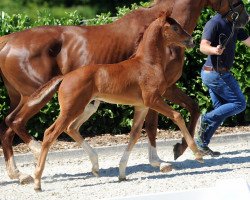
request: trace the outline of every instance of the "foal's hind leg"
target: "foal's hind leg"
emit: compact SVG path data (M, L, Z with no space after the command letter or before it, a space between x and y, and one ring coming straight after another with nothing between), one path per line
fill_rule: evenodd
M91 161L92 165L92 172L95 176L99 176L99 169L98 156L96 152L82 137L79 132L79 129L82 124L89 119L91 115L95 113L98 108L100 103L99 101L95 101L94 104L91 104L91 103L87 105L83 113L73 122L69 125L67 129L67 133L81 146L88 155Z
M145 117L148 111L148 108L142 107L144 108L139 107L135 107L134 115L133 124L130 134L130 140L124 152L119 164L119 180L121 181L126 180L126 168L129 157L130 154L133 148L140 136L141 132L141 131Z
M200 115L198 104L191 98L181 90L174 85L172 87L168 89L164 95L164 97L172 102L181 106L185 108L189 111L191 116L190 118L190 122L188 128L188 130L191 136L194 137L194 135L196 123ZM182 138L182 143L177 143L174 147L173 152L174 150L174 159L176 159L183 154L187 147L187 143L185 139L186 138Z

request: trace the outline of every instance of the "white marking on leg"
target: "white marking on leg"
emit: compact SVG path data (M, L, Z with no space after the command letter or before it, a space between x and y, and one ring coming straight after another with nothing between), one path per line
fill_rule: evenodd
M132 152L127 150L127 148L124 152L119 164L119 180L126 180L126 169L128 160L131 153Z
M28 146L31 150L35 158L38 159L41 151L41 144L37 141L34 139L33 139L29 142Z
M155 147L151 146L150 141L149 143L148 148L149 162L151 166L155 167L159 167L161 163L162 162L157 153L157 151Z
M27 184L33 182L33 178L31 176L20 172L17 167L13 156L6 162L6 168L8 175L11 179L19 179L19 182L22 184Z
M7 161L6 162L6 168L8 175L11 179L18 179L20 174L20 173L17 167L13 156Z
M98 155L94 149L85 141L83 141L82 145L81 145L86 153L87 153L91 161L92 165L92 172L95 176L99 176L99 170Z

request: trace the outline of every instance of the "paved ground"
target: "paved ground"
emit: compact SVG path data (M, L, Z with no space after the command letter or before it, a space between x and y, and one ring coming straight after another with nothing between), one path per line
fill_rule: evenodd
M147 154L147 146L143 143L138 144L136 149L133 151L128 164L127 173L128 181L122 182L118 182L118 164L124 149L124 145L106 148L98 148L100 163L100 178L93 177L90 171L91 165L85 154L81 150L65 151L50 154L46 166L43 176L42 183L43 192L39 193L34 192L33 188L33 184L21 186L17 181L10 180L7 176L4 165L3 158L0 156L0 199L73 199L79 198L84 199L118 198L127 196L170 191L176 191L208 187L213 187L218 179L238 178L242 178L250 183L250 132L243 134L235 134L224 136L215 137L210 146L214 149L223 152L223 155L217 158L205 157L205 164L200 164L193 160L193 156L190 151L186 151L184 155L176 161L173 161L172 146L177 140L171 140L158 142L158 151L161 158L172 163L175 169L171 172L165 174L160 172L159 170L148 165ZM33 157L29 155L21 155L17 157L18 167L24 172L32 174L34 169Z

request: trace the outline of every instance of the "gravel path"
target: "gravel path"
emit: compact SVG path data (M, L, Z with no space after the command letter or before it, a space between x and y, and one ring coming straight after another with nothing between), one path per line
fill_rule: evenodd
M212 149L223 152L223 155L217 158L205 157L205 164L200 164L193 160L193 156L190 151L186 151L183 156L176 161L173 162L172 145L176 143L176 140L158 142L158 154L163 160L172 162L175 169L171 172L165 174L160 172L157 168L153 168L148 164L147 153L147 146L143 143L139 143L132 153L128 163L127 174L128 181L122 182L118 182L118 164L124 149L123 145L114 147L104 148L97 148L99 154L100 170L100 178L93 177L90 172L91 166L90 162L84 153L79 150L65 151L50 154L48 158L42 180L42 186L43 192L37 194L33 189L33 184L20 186L17 181L10 180L6 173L3 158L0 156L0 199L28 199L34 199L38 200L43 199L82 199L86 200L91 199L116 198L135 195L171 191L178 191L183 190L209 187L213 187L218 179L244 178L250 185L250 133L238 134L240 135L215 137L211 144ZM31 175L34 170L34 164L30 155L18 156L17 162L19 169Z

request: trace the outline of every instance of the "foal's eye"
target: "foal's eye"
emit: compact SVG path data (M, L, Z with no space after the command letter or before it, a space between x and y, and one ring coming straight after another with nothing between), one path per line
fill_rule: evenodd
M172 27L175 32L177 32L179 30L177 26L174 26Z

